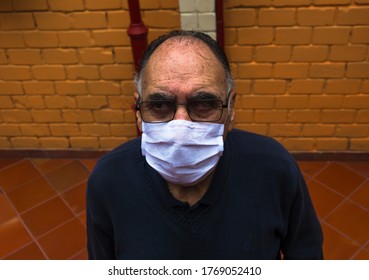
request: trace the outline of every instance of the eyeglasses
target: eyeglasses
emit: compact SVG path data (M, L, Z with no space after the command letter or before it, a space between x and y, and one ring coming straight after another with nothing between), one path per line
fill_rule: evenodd
M223 109L229 107L225 104L223 104L222 100L214 99L201 99L197 100L190 100L185 104L180 104L170 100L156 100L140 102L137 106L136 109L140 111L143 122L151 123L168 122L174 119L175 113L176 115L177 106L181 105L186 107L187 112L191 120L197 122L215 122L220 120L222 116Z

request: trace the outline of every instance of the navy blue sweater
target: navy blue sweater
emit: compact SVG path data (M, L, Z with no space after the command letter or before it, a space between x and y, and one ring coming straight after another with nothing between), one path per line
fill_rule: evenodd
M87 193L87 218L88 250L90 259L278 259L282 257L286 259L322 259L322 231L311 201L305 182L295 161L283 147L271 138L233 129L226 138L224 153L216 168L214 176L208 191L199 202L191 207L186 203L181 202L172 197L165 182L158 173L149 166L141 154L140 137L122 145L100 159L89 179Z

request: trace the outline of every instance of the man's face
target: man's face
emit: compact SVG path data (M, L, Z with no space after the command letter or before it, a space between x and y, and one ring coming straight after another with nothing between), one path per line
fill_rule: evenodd
M225 72L222 65L209 48L202 42L183 40L179 41L169 39L160 46L152 55L144 71L142 78L142 101L149 101L161 99L177 102L179 104L185 104L190 100L205 99L220 99L225 104L228 94L227 89ZM228 109L224 109L222 116L218 123L225 123L225 133L232 128L233 116L233 109L228 113ZM183 120L192 121L185 106L178 106L174 118L176 120ZM137 111L137 124L142 131L142 119L140 113ZM232 90L231 95L235 94Z

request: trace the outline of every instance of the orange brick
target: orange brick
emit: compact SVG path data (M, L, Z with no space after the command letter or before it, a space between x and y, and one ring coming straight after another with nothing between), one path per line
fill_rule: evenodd
M368 108L369 100L369 96L365 95L356 95L354 96L347 96L344 98L343 107L346 108L359 109L364 109Z
M365 60L367 52L367 46L363 45L351 45L347 46L332 46L331 51L329 58L332 61L361 61Z
M38 139L35 137L15 137L10 139L11 143L13 148L17 149L36 148L40 148L40 145Z
M343 124L342 124L341 124L337 126L335 134L338 137L365 137L369 136L369 127L366 125Z
M129 26L130 22L129 12L121 10L122 11L110 11L107 13L109 26L111 28L126 28Z
M238 46L230 46L225 48L225 50L228 55L229 61L232 62L247 62L252 60L252 54L253 56L252 50L254 50L250 47Z
M32 110L31 113L33 120L37 123L53 123L62 122L63 120L61 116L61 114L59 110Z
M256 10L254 9L245 9L240 8L236 9L228 9L224 10L224 18L225 26L228 27L237 27L254 26L256 23Z
M121 84L121 94L126 95L132 97L134 93L135 92L136 92L135 86L133 82L134 81L122 81Z
M98 0L85 0L85 4L87 9L92 10L102 10L119 9L121 6L121 1L119 0L106 0L102 1Z
M283 139L281 143L290 151L313 151L315 147L315 140L311 138L306 138L308 137L303 138L299 137L300 138L294 138L293 137L289 138Z
M14 105L12 100L10 96L0 96L0 110L3 109L9 109L14 108Z
M247 94L251 92L251 81L249 80L236 80L236 84L235 86L237 94Z
M302 135L304 136L311 137L318 137L333 136L334 134L335 129L335 125L331 125L325 124L324 125L320 124L305 124L303 127L302 131Z
M120 87L119 83L107 81L88 81L87 83L88 87L88 91L90 94L97 95L119 95L120 93Z
M124 115L122 111L120 110L102 109L104 110L97 110L93 112L94 116L96 122L103 123L120 123L124 122Z
M160 28L178 28L180 25L180 16L178 12L167 10L161 10L159 11L145 11L142 16L143 22L145 22L145 25L149 27Z
M270 78L272 75L272 64L266 63L262 63L264 64L239 64L238 67L238 74L239 78Z
M110 96L108 97L109 107L113 109L123 109L128 110L126 109L131 109L133 104L135 103L133 96L133 95L131 96Z
M30 0L26 1L20 0L13 0L13 6L15 10L20 11L30 11L43 10L47 10L47 5L46 0Z
M45 95L52 94L56 91L52 82L42 81L26 81L28 82L23 82L23 84L24 90L26 94L39 95Z
M290 109L297 109L306 108L308 104L308 96L277 96L275 100L275 108Z
M295 123L295 122L308 123L315 123L319 122L320 118L320 112L317 110L290 110L288 114L288 122Z
M355 7L346 7L338 8L338 12L336 21L338 25L361 25L365 24L368 25L369 23L369 7L359 6Z
M361 83L361 80L357 79L331 79L327 81L326 89L326 93L340 94L351 93L353 94L359 92L360 87Z
M255 110L255 122L259 122L263 123L264 122L271 123L275 123L286 122L287 120L287 111L285 110Z
M58 124L49 124L51 133L54 136L76 136L80 135L80 131L78 125L76 124L68 124L62 123Z
M7 139L9 138L1 137L0 138L0 149L11 149L11 144L9 140Z
M93 35L95 39L95 46L130 46L130 40L126 31L120 30L96 30L98 31L93 31Z
M112 135L117 136L133 137L137 136L136 124L111 124L111 131Z
M72 65L74 66L69 66L66 68L67 74L67 76L69 80L80 80L78 79L85 80L96 80L100 79L100 74L97 66L88 66L76 65Z
M256 27L254 28L241 28L237 29L237 40L238 44L243 45L256 45L269 44L273 41L274 33L274 29L272 28L262 28ZM231 44L231 42L227 41L227 44ZM228 34L227 32L226 39Z
M11 49L13 50L8 50L8 56L11 64L20 65L29 65L40 64L42 63L40 51L39 50L35 50Z
M100 145L101 149L111 150L112 149L126 142L127 142L128 138L126 137L102 137L98 140L100 141Z
M55 86L56 90L57 93L63 95L83 95L87 94L87 89L86 82L84 81L68 81L66 82L55 82Z
M83 0L66 1L64 0L49 0L49 5L51 9L51 10L60 11L70 11L83 10L84 8Z
M133 62L132 55L132 51L130 47L116 47L113 52L114 56L114 61L118 63L131 63Z
M247 3L243 0L233 0L229 1L229 0L224 2L224 7L226 8L241 7L260 6L269 6L273 3L272 2L271 0L249 0Z
M369 63L365 62L359 63L361 62L356 62L358 63L348 63L347 66L347 72L346 76L352 78L369 78Z
M73 110L63 110L62 112L63 118L66 122L71 123L89 123L93 122L93 118L92 113L90 110L82 110L77 109Z
M368 151L369 149L369 138L364 138L366 139L352 139L350 145L350 149L354 151Z
M0 123L0 136L17 136L21 135L20 129L18 124L4 124Z
M84 136L109 136L110 134L110 128L108 124L100 124L95 123L91 124L82 124L80 125L81 135Z
M73 64L78 63L78 60L77 55L75 50L71 49L44 49L42 53L44 60L46 64Z
M345 64L343 63L312 63L310 67L310 77L317 78L341 78L344 76L345 70Z
M65 109L76 108L76 102L74 98L73 97L63 96L44 96L46 107L50 109Z
M38 30L66 30L70 29L71 25L68 15L68 14L63 13L51 12L35 12L34 15Z
M22 124L21 123L20 128L22 135L27 136L48 136L50 135L50 131L48 125L46 124Z
M351 29L348 27L316 27L313 34L313 38L312 40L314 44L347 44L349 39Z
M276 9L270 8L262 8L259 10L258 21L259 25L262 26L291 26L295 24L295 9L291 8L280 8Z
M99 144L97 139L95 138L97 137L71 137L70 140L70 144L72 148L76 149L80 149L95 150L99 148Z
M310 96L309 105L308 107L312 109L315 108L330 108L332 109L337 108L341 108L343 103L343 96L339 95L333 95L331 96Z
M42 96L30 96L24 95L22 96L13 96L14 104L17 108L36 109L43 109L45 108L45 104L44 100Z
M179 9L179 4L177 0L160 0L160 7L164 9Z
M9 63L8 58L6 55L4 50L0 50L0 64L7 64Z
M3 0L1 1L0 2L0 11L4 12L5 11L12 11L12 0Z
M254 116L254 114L252 110L235 110L235 120L234 118L235 123L249 123L253 122Z
M51 65L43 66L45 65L42 65L38 66L34 66L33 65L32 70L34 77L38 80L64 80L66 77L65 70L63 66L57 65Z
M315 0L314 3L316 5L339 5L350 4L351 2L351 0Z
M27 123L32 122L32 118L30 113L26 110L14 109L3 109L5 110L1 110L1 112L2 120L6 123Z
M304 6L312 4L310 2L312 1L308 0L274 0L274 5L277 6Z
M77 102L77 107L81 109L101 109L107 106L107 104L108 104L105 96L79 96L76 98Z
M4 81L1 81L0 79L0 95L18 95L23 94L23 90L22 85L20 82Z
M268 108L272 109L274 105L274 101L275 97L273 96L257 96L251 95L253 96L241 96L239 102L235 102L240 106L238 106L239 108L248 109L268 109Z
M0 31L0 48L16 48L23 47L26 45L25 44L22 33L20 32L7 32L9 31L4 32Z
M291 47L287 46L259 46L261 47L256 47L256 59L254 59L258 62L285 62L290 60L291 54ZM250 60L252 54L250 50Z
M279 27L281 28L276 28L276 34L275 43L281 45L298 45L309 44L311 41L312 29L308 27L297 27L289 28Z
M107 26L107 21L104 12L81 12L77 13L73 13L70 15L71 25L72 23L72 28L77 29L95 29L106 28Z
M69 143L67 139L62 137L43 137L39 139L40 145L42 149L65 149L69 148Z
M298 17L297 21L299 25L304 26L322 26L333 25L334 23L335 9L333 8L299 8L298 11L297 17Z
M56 32L50 31L30 31L24 33L24 38L25 42L28 47L44 48L53 47L58 47L59 43L58 38Z
M356 122L361 123L369 123L369 110L359 110L356 117ZM369 129L369 126L367 126L368 127Z
M233 45L237 43L237 39L238 35L240 29L230 28L224 28L224 37L225 45ZM243 38L242 36L241 38ZM151 31L150 32L151 34Z
M33 29L35 28L35 24L32 15L32 13L24 13L19 12L15 13L2 13L1 18L1 26L2 30L22 30Z
M317 94L322 93L324 84L324 80L314 79L315 80L303 79L299 79L291 81L290 85L289 92L293 94Z
M128 110L124 112L125 119L125 123L135 123L136 125L136 116L134 111L132 110Z
M274 68L274 77L279 78L307 78L308 76L309 65L305 63L277 63Z
M293 53L292 60L298 62L317 62L324 61L327 59L328 55L328 50L329 50L328 46L295 46L293 49Z
M123 80L132 79L134 71L133 67L130 63L125 65L107 65L101 66L100 70L101 74L101 77L106 80Z
M286 91L286 81L282 80L256 80L253 87L254 93L259 94L284 94Z
M352 110L323 110L322 113L321 118L321 122L324 123L351 123L353 122L355 117L356 111Z
M316 144L316 146L317 150L324 151L342 151L347 149L348 145L348 141L347 139L337 138L333 138L329 137L331 138L323 138L317 139Z
M81 59L82 64L109 64L113 63L113 57L112 50L107 48L89 48L87 49L83 49L79 51Z
M365 93L369 93L369 80L367 80L363 82L361 88L361 92Z
M10 80L8 81L15 80L30 80L31 78L31 74L30 67L26 66L0 66L0 78L4 80Z
M160 6L160 1L158 0L141 0L140 2L140 6L141 8L146 10L147 9L158 9Z
M60 41L60 45L63 47L87 47L92 45L92 40L90 35L92 35L87 31L60 31L59 30L58 35Z
M354 26L352 30L351 42L354 43L369 43L369 27L363 26Z
M268 135L269 135L272 137L284 137L299 136L301 132L302 125L300 124L271 124L270 126Z

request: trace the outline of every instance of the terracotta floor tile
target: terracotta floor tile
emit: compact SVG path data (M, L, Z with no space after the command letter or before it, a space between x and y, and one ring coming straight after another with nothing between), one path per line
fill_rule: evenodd
M82 213L85 209L86 199L85 200L86 192L86 186L87 182L86 181L61 194L61 196L66 202L76 215L78 215Z
M80 161L86 166L89 171L92 171L96 164L98 160L99 159L81 159Z
M45 159L35 158L37 159L32 159L32 160L38 168L43 174L50 172L71 161L71 159Z
M48 199L57 194L53 188L44 178L40 176L32 180L9 192L8 195L9 198L18 211L18 212L22 212Z
M345 162L344 165L345 165L356 171L358 173L362 175L362 176L369 177L369 162L362 161L358 161L356 162Z
M325 259L330 260L346 260L351 259L352 256L360 249L360 245L352 240L348 239L344 236L339 233L328 226L322 223L322 227L324 235L324 240L323 247Z
M74 216L73 214L65 204L59 197L57 197L52 199L21 215L22 218L34 236L37 238L51 230L70 219Z
M88 256L87 249L85 249L82 251L70 258L70 260L88 260Z
M86 225L86 212L85 211L79 215L78 214L78 218L85 227Z
M330 224L337 229L356 241L363 245L369 241L369 212L357 206L351 202L347 201L340 206L331 214L326 218L326 222Z
M32 243L22 248L10 255L5 258L5 259L10 260L45 260L46 258L39 248L36 243Z
M369 251L365 249L362 249L361 251L352 258L355 260L369 260Z
M87 179L89 172L79 161L75 160L59 168L45 175L48 179L57 190L57 191L62 192L69 188L78 184Z
M335 163L331 163L331 164L317 175L313 178L320 182L342 194L346 196L353 192L365 179L364 177L354 172L339 164Z
M32 241L31 237L23 225L19 217L13 217L13 218L5 221L0 224L0 240L1 244L0 249L0 259L4 258L7 255L18 249L20 247Z
M39 242L41 246L46 253L49 259L62 260L68 259L75 255L86 247L86 234L85 229L77 218L76 218L51 232L39 239Z
M14 158L7 158L5 159L0 159L0 170L9 166L17 162L18 161L22 160L17 158L12 159ZM0 156L1 158L1 154Z
M0 226L1 224L1 223L14 217L17 215L13 207L3 193L0 192Z
M350 199L356 202L365 207L369 210L369 180L367 180L363 185L350 196Z
M327 166L327 162L325 161L298 161L298 164L303 174L305 174L310 177L312 177L316 175L320 170L326 166Z
M307 183L312 199L315 209L318 215L323 220L326 216L328 214L335 208L343 201L344 197L330 190L318 182L314 180L311 180L307 182Z
M40 175L38 171L31 162L30 160L22 160L13 165L12 165L7 168L2 169L0 172L0 186L7 192L16 187Z

